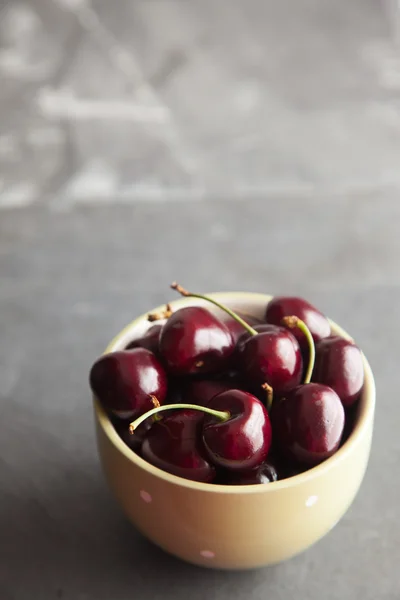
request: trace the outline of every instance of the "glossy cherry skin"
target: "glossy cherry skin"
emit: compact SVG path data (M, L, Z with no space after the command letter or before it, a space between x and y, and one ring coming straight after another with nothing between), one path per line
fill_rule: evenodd
M235 351L237 355L240 355L243 350L244 345L246 341L253 336L247 331L243 330L242 326L242 333L238 338L236 343L236 347ZM259 324L251 326L259 333L261 333L279 330L279 329L276 325L268 324Z
M122 419L132 419L143 414L155 406L152 396L156 397L159 403L163 403L167 393L167 376L162 365L153 353L143 347L134 349L113 352L101 356L92 366L89 377L90 386L95 396L99 399L105 410Z
M229 390L215 396L208 402L208 407L222 411L227 411L231 414L228 420L222 421L210 415L205 415L202 434L203 443L209 458L216 466L231 470L238 470L243 471L255 468L265 460L271 445L272 437L271 423L267 412L262 403L254 396L247 392L239 390Z
M221 318L221 319L229 329L232 335L235 344L242 335L245 330L242 324L225 312ZM235 314L242 318L245 322L253 327L257 325L263 324L261 320L253 316L241 313L240 311L235 311Z
M263 463L257 468L250 471L236 472L228 472L221 477L221 483L228 485L246 485L265 484L277 481L278 475L274 465L268 461Z
M316 346L316 359L312 377L312 381L324 384L335 390L345 407L349 407L355 403L359 397L364 383L364 370L361 350L356 344L339 336L332 336L320 341Z
M233 376L220 379L208 379L192 380L186 383L182 390L182 401L203 406L207 406L210 400L219 393L232 389L241 389L242 385L239 376Z
M275 327L269 331L263 332L248 338L240 349L238 359L240 367L246 380L253 389L258 389L264 383L269 384L277 395L293 388L299 384L302 378L303 362L299 345L295 337L286 329L282 327Z
M277 325L282 325L282 319L286 316L296 316L302 320L308 327L312 335L315 342L316 342L330 335L331 329L328 319L315 307L307 301L300 297L278 296L272 299L268 304L266 309L265 318L266 322ZM303 333L298 329L295 328L290 330L298 341L302 349L307 349L307 341Z
M159 422L154 423L143 441L141 450L142 456L146 461L163 470L180 477L202 482L212 482L216 476L216 470L207 458L202 444L201 433L204 413L198 411L185 409L173 411Z
M160 351L169 372L174 375L189 375L216 372L226 367L230 356L234 349L234 342L228 327L207 309L198 306L180 308L170 316L163 327L160 338Z
M116 430L121 438L129 448L137 454L141 455L141 447L144 439L146 435L153 423L153 419L149 418L138 426L135 430L134 435L130 434L129 428L130 420L124 421L119 420L115 425Z
M343 406L338 395L330 388L321 384L312 383L298 386L274 404L272 412L272 420L274 431L274 435L280 449L286 457L308 465L316 465L335 453L340 444L344 429L345 417Z
M127 349L131 349L141 347L145 348L151 351L157 356L159 353L159 340L161 331L163 326L160 324L155 324L148 328L146 332L141 336L133 340L128 344Z

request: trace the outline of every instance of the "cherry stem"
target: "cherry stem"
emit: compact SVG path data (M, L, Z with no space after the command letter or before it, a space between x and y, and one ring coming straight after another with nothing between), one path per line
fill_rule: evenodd
M226 411L220 411L212 409L208 407L190 404L180 403L178 404L166 405L160 406L150 410L146 413L142 415L132 422L131 422L129 426L129 430L130 434L133 434L136 428L143 422L148 418L161 412L173 409L190 409L200 411L215 417L219 419L223 422L228 420L231 416L230 412Z
M272 407L273 397L273 388L267 383L265 383L261 385L262 389L266 391L267 397L267 409L269 413Z
M158 399L155 395L150 395L151 400L153 404L154 408L156 408L160 407L160 403ZM157 414L153 417L153 421L155 422L160 421L162 420L162 416Z
M258 335L257 331L247 323L233 311L216 300L210 297L205 296L200 294L194 293L188 291L177 283L173 282L170 287L175 290L183 296L188 297L198 298L209 302L213 304L231 316L235 320L240 324L253 336Z
M160 311L161 312L150 313L148 314L147 319L149 322L153 322L159 320L167 319L171 316L173 312L170 303L166 304L166 305L165 309Z
M309 347L309 361L306 373L305 375L304 384L310 383L314 367L315 359L315 346L314 341L309 329L305 323L300 319L296 316L287 316L282 319L282 324L292 329L296 328L300 329L305 336Z

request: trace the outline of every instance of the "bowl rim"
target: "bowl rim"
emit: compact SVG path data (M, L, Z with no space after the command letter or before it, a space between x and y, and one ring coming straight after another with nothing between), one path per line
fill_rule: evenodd
M362 440L374 419L376 390L373 372L365 355L361 350L364 369L364 379L363 400L355 427L346 441L332 456L315 466L302 473L267 484L229 485L199 482L179 477L150 464L130 449L120 437L107 414L94 394L92 398L96 420L111 444L129 461L156 478L164 480L172 484L208 493L244 494L253 493L268 493L293 487L314 479L330 470L335 465L346 458ZM123 349L120 345L122 339L152 312L159 312L165 308L165 303L142 314L125 326L109 343L103 352L105 354ZM262 301L267 303L275 296L252 292L242 292L229 291L225 292L212 292L205 294L226 303L226 299ZM327 316L334 333L352 341L351 336L341 327ZM182 307L193 303L194 298L179 298L168 303L174 308ZM196 300L199 304L203 301Z

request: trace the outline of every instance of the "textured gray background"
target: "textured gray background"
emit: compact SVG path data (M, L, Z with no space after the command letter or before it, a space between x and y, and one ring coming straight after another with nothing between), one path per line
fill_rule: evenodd
M39 0L0 2L0 600L107 600L179 598L257 599L399 599L399 458L400 454L398 384L400 277L398 266L400 247L400 22L397 1L349 0L141 0ZM353 506L329 536L306 553L280 566L247 573L211 572L192 567L167 556L144 541L122 517L105 487L96 453L87 376L90 365L111 337L134 316L171 297L168 286L173 278L197 290L245 290L303 294L353 333L370 360L377 379L378 401L373 449L367 476Z

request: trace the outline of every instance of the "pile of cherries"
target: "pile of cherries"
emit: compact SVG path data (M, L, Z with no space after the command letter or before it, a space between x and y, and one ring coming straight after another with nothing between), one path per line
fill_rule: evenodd
M124 442L145 460L159 468L180 477L202 482L235 485L267 483L292 476L320 463L335 453L351 431L364 381L362 353L354 342L332 334L329 321L320 311L300 297L275 297L266 305L264 323L249 315L235 313L212 298L188 292L176 283L171 285L181 294L212 303L224 311L221 318L204 306L188 306L172 311L168 304L165 311L147 316L153 323L141 337L133 340L126 349L102 355L92 366L89 378L91 390L107 412Z

